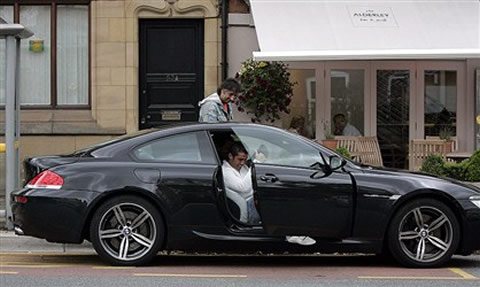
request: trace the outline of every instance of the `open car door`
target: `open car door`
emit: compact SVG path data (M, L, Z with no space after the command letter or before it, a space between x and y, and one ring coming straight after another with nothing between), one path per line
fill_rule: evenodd
M328 238L344 238L349 236L352 221L353 189L350 176L340 171L336 172L326 172L309 168L256 164L255 169L255 191L254 196L257 203L257 208L261 217L263 226L267 233L273 235L305 235Z
M349 174L341 170L331 171L322 157L320 148L302 138L281 130L256 126L254 127L239 127L233 128L236 135L248 151L254 162L252 169L252 177L256 206L260 215L264 229L269 235L305 235L329 238L344 238L350 235L353 216L353 184ZM255 158L259 150L263 150L262 160L258 162Z

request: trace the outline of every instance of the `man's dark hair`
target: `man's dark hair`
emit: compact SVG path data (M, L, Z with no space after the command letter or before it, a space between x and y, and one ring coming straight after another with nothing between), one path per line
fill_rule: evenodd
M336 122L336 119L341 117L345 119L346 119L345 115L343 113L339 113L337 114L333 117L334 122L335 120Z
M221 90L224 89L232 91L236 93L239 93L241 89L241 87L238 81L233 78L228 78L218 87L217 92L218 96L219 95L221 94Z
M238 155L238 154L242 152L243 153L248 154L247 150L245 148L242 143L238 142L237 142L233 144L230 150L230 154L234 157Z

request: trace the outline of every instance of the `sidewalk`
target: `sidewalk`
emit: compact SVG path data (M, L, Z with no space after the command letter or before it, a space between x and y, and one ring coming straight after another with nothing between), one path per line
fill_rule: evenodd
M29 236L21 236L15 235L13 231L0 230L0 252L20 252L43 253L78 253L95 254L95 250L93 248L90 242L85 241L81 244L72 244L50 243L43 239L34 238Z

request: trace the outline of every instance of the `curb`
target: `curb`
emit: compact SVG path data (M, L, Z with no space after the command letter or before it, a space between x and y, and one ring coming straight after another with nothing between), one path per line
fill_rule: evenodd
M95 254L95 251L92 246L90 242L85 241L81 244L73 244L55 243L47 242L46 240L32 237L28 236L21 236L17 235L10 231L0 230L0 253L25 252L38 253L42 252L57 253L76 253Z

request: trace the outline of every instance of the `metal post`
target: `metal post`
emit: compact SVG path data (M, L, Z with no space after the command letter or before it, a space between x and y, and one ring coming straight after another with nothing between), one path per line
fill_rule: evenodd
M16 55L15 72L16 70L15 77L15 166L15 189L19 187L20 181L20 63L21 59L20 54L20 39L16 38Z
M5 192L6 196L5 200L6 204L6 226L9 230L13 229L12 214L10 203L10 195L15 187L16 170L15 155L15 87L15 77L16 73L15 69L16 53L17 52L16 45L16 40L14 36L7 36L6 39L6 64L6 94L5 117L5 127L6 149L6 188Z

